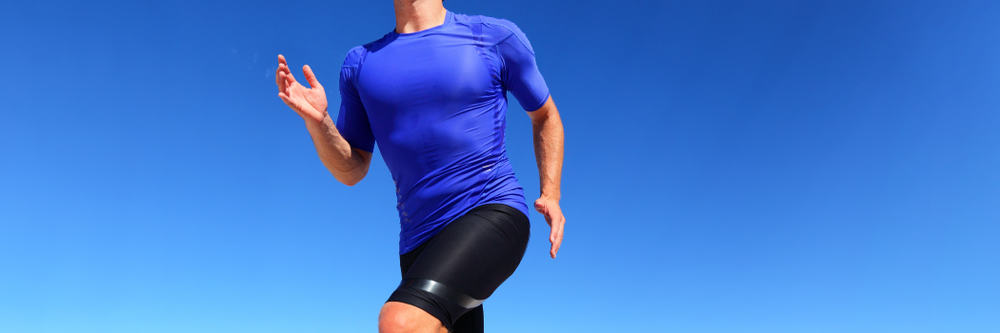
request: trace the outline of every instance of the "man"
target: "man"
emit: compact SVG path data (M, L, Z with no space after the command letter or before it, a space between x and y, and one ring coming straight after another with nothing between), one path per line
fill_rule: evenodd
M511 275L521 261L529 238L528 207L505 151L504 136L508 90L528 112L533 124L536 157L541 181L541 195L533 204L550 226L550 257L555 258L562 240L565 220L560 208L560 178L563 155L563 130L559 114L537 67L531 45L518 27L509 21L482 16L463 15L446 10L440 0L394 0L396 28L376 41L349 50L340 72L341 105L336 125L328 114L325 91L307 64L302 68L310 89L295 80L284 57L280 55L276 78L280 98L304 119L321 160L338 181L350 186L360 181L368 170L376 141L396 185L400 223L400 261L403 280L380 310L379 332L483 332L483 301Z

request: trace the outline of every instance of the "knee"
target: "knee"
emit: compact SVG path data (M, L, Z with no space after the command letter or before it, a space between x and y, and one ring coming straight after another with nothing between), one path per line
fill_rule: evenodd
M399 311L389 310L383 308L382 312L380 313L378 327L380 333L406 333L415 331L416 327L414 323L406 318L405 314Z
M400 304L393 302L388 302L383 306L379 316L379 333L407 333L428 331L427 323L425 319L420 317L418 313L406 305Z

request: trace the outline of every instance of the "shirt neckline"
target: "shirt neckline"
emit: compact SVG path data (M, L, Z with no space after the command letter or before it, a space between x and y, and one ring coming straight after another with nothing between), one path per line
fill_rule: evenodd
M454 21L454 15L452 11L446 9L446 15L443 23L439 25L429 28L413 32L407 33L397 33L395 27L391 30L389 34L394 37L405 38L414 37L426 34L440 29L448 25Z

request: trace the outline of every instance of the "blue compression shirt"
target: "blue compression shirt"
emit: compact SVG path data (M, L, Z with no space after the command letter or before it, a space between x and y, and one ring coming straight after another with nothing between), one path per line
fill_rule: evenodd
M341 106L336 125L342 136L354 147L371 152L376 141L395 183L400 221L399 253L403 254L415 248L444 228L448 223L477 206L489 203L505 203L529 215L524 195L506 154L504 130L506 125L507 91L511 91L526 110L537 110L548 100L549 91L536 65L533 51L525 35L510 21L483 16L462 15L448 11L443 25L412 33L398 33L394 30L375 41L349 50L342 67L340 79Z

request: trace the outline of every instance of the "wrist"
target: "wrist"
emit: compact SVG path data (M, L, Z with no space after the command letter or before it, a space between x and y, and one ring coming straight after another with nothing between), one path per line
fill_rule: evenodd
M554 192L550 191L551 192L544 192L544 190L540 196L540 198L557 202L560 200L560 195L558 191Z
M310 117L303 117L307 127L311 129L323 129L328 127L332 125L332 119L329 119L329 115L324 111L322 115L321 119L317 120L316 118Z

